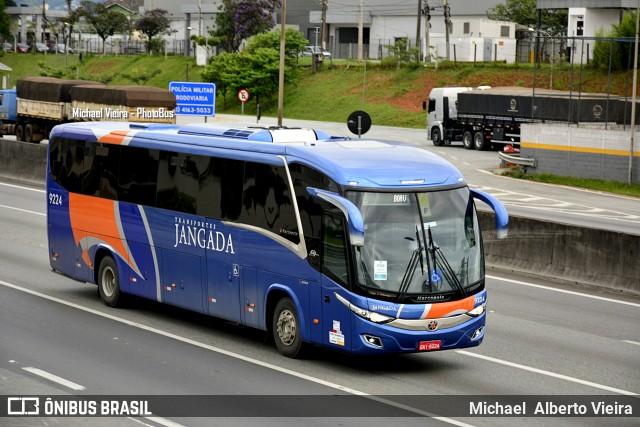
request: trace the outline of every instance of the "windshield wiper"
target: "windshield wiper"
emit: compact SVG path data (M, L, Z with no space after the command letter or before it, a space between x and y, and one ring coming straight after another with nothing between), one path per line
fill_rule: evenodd
M467 295L465 289L458 278L457 274L454 271L439 247L434 241L430 226L427 226L428 239L429 239L428 249L432 257L435 271L436 266L440 266L442 270L442 274L449 283L454 285L454 286L465 298Z
M401 301L405 296L415 274L415 271L418 264L418 260L421 259L421 254L424 249L422 246L418 246L412 253L408 264L402 279L400 286L399 292L397 298L398 301Z

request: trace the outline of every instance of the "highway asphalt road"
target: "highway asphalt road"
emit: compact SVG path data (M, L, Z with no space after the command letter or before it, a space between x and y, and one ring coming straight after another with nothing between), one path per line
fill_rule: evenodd
M412 398L433 395L537 395L541 399L554 395L612 395L621 398L640 394L640 298L607 294L566 286L547 287L545 281L501 275L488 277L488 321L485 341L480 347L468 350L416 354L379 358L356 358L316 348L306 360L283 359L261 332L147 301L133 300L126 309L109 309L100 302L94 285L82 284L50 272L46 238L45 195L44 190L0 181L0 389L3 395L65 394L82 395L236 395L241 406L246 395L282 395L282 400L313 396L366 394L387 397L379 405L389 406L388 401L403 402L417 417L389 418L300 417L210 418L159 417L103 418L0 418L0 425L195 425L330 425L363 426L392 425L561 426L637 425L637 418L507 418L457 417L435 412L438 418L426 418ZM247 412L255 410L246 403Z

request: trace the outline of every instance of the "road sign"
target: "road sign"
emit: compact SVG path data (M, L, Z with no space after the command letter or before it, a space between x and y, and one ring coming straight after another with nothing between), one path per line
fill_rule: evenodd
M370 117L367 112L361 111L354 111L348 118L347 125L349 130L360 137L361 135L366 133L370 129L372 122Z
M248 101L249 99L249 92L245 89L241 89L238 93L238 97L239 101L243 103Z
M176 97L176 115L188 115L211 116L215 116L215 101L216 87L215 83L172 82L170 82L169 89Z

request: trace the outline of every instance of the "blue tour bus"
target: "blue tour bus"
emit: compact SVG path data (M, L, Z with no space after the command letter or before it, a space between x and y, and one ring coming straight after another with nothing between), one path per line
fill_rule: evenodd
M483 247L474 201L479 198L495 210L498 238L506 237L508 216L503 206L493 197L469 188L457 168L426 150L388 142L332 137L320 130L253 127L224 128L209 124L175 125L87 122L58 125L50 135L47 181L48 204L47 215L50 264L54 271L77 280L95 284L105 305L116 306L127 293L271 331L280 354L295 358L306 343L362 354L445 350L479 345L484 337L486 296Z

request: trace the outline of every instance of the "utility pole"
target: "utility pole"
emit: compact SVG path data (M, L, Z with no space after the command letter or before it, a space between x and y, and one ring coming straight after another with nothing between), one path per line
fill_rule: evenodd
M322 26L321 43L321 47L323 51L326 49L327 35L327 28L326 17L328 5L328 0L322 0L321 8L322 12Z
M282 126L283 114L284 79L285 59L285 35L286 27L285 23L286 19L286 0L282 0L281 13L281 24L280 47L279 77L278 102L278 126Z
M362 61L363 59L363 14L364 0L360 0L359 18L358 31L358 61Z
M419 0L418 3L417 23L416 38L416 46L418 50L417 61L418 62L420 62L421 54L421 45L420 40L421 32L422 10L422 0Z
M430 49L430 20L431 18L430 13L430 9L428 4L428 0L426 0L425 5L423 9L423 13L426 17L425 22L425 41L426 47L425 58L425 62L431 62Z
M450 10L448 0L442 0L444 9L445 34L446 50L446 58L448 62L450 59L450 42L449 37L451 21L450 16Z

